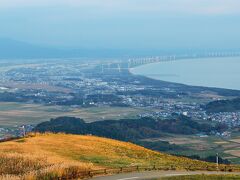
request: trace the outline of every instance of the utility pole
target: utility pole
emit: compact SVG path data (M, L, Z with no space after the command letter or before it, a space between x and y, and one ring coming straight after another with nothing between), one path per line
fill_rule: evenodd
M218 171L219 161L219 155L220 154L216 153L216 163L217 169Z

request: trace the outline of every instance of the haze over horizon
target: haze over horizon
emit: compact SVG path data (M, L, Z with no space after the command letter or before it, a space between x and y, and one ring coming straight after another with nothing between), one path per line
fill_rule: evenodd
M108 0L54 0L50 1L44 0L10 0L1 0L0 7L0 19L1 23L0 34L0 38L8 38L35 44L47 46L75 48L93 48L130 49L194 48L239 48L240 37L238 33L240 30L240 24L238 23L240 16L240 1L234 0L198 0L194 1L188 0L171 0L167 1L159 0L124 0L120 1Z

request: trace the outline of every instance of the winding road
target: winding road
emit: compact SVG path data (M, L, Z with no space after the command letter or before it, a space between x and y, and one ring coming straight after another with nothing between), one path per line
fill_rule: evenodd
M141 180L154 179L158 178L174 176L189 175L193 175L204 174L208 175L213 174L219 175L232 174L240 175L240 171L239 173L219 172L215 171L146 171L148 172L143 172L127 173L114 175L97 177L92 178L91 180Z

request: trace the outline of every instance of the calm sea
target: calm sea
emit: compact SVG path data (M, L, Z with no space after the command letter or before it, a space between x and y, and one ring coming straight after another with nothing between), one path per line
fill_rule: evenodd
M163 62L145 65L134 68L131 71L132 73L146 76L152 78L170 82L174 82L179 83L190 85L210 87L214 87L232 89L240 90L240 57L232 57L230 58L212 58L196 59L180 60L169 62Z

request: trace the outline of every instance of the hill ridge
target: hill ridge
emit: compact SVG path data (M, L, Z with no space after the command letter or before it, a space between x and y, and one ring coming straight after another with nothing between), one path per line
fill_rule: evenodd
M192 165L192 167L197 166L201 167L212 166L213 164L170 155L150 150L134 144L111 139L88 135L77 135L58 133L59 134L46 133L44 134L37 133L31 134L24 138L0 143L0 152L1 156L0 169L0 174L16 176L34 176L58 175L76 172L94 170L104 168L114 168L134 166L163 166L168 167L173 166L178 169L183 169L187 166Z

